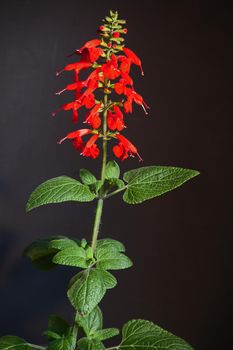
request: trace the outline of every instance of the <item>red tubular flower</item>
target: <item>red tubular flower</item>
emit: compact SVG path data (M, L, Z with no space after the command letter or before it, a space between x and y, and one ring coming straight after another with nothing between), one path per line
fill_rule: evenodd
M115 145L113 148L113 152L118 159L124 160L130 156L133 158L135 153L139 158L140 162L142 159L139 154L136 147L126 138L123 136L119 134L117 134L116 137L119 141L118 145Z
M142 64L141 61L137 55L131 50L125 47L123 49L124 52L131 61L133 64L134 62L134 64L139 66L141 70L141 74L144 75L144 72L142 68Z
M68 139L72 140L73 146L78 150L83 150L84 148L84 143L82 139L83 136L91 133L93 131L89 129L81 129L76 131L75 131L68 134L62 139L58 142L60 144L66 140L67 139Z
M102 105L102 103L100 103L95 105L87 116L85 122L86 123L90 124L94 129L98 129L100 127L101 123L101 118L99 116L99 111Z
M127 97L127 99L124 103L124 109L126 113L132 113L132 103L133 101L139 105L141 105L146 115L148 114L147 110L145 109L149 109L149 107L144 101L141 95L135 92L133 89L129 88L125 88L125 90L124 92Z
M99 135L93 135L86 144L81 154L81 155L93 158L94 159L98 157L100 152L98 147L95 143L99 137Z
M80 49L77 49L71 54L67 56L69 57L75 54L81 54L82 56L81 62L82 61L88 61L92 63L96 61L103 53L103 50L100 48L96 46L99 46L101 44L101 40L97 39L93 39L85 43Z
M114 112L110 111L109 110L107 116L107 120L108 128L111 130L116 130L120 131L124 129L125 127L123 118L123 114L120 109L116 104L113 108Z
M115 79L120 76L121 73L118 67L118 62L116 57L113 53L111 56L111 59L107 61L107 63L102 65L102 71L105 78L110 79Z
M56 92L56 95L59 95L65 91L71 91L75 90L76 92L79 91L79 93L84 86L85 86L85 82L83 81L79 81L71 84L68 84L65 88L58 92Z
M133 81L129 74L125 72L121 72L121 77L123 78L118 81L120 82L115 83L114 86L115 92L120 95L122 94L126 94L125 90L127 86L128 85L132 86L133 85Z
M118 56L118 59L120 63L120 71L124 73L128 73L130 72L131 64L132 63L130 59L128 57L121 55L122 56Z

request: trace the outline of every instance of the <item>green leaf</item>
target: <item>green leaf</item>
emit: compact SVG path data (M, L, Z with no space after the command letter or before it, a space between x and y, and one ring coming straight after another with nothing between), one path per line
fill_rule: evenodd
M87 336L88 336L94 333L98 330L102 329L103 325L103 318L102 313L99 307L97 305L87 316L83 317L78 316L78 317L77 321L80 327L82 327L83 330Z
M69 326L68 322L59 316L57 315L52 315L49 317L48 328L48 332L52 332L55 333L60 336L64 335L68 333L70 327Z
M52 341L49 345L48 348L48 350L74 350L75 348L75 343L76 343L75 339L72 335L68 335L66 336L62 336L60 339Z
M71 248L71 249L81 245L81 242L78 240L73 240L63 236L57 239L53 238L49 244L49 247L58 250L62 250Z
M88 315L98 304L102 299L107 289L115 287L116 283L115 277L106 271L100 270L94 268L90 268L80 272L75 276L71 279L67 294L69 299L71 303L79 313L83 316Z
M108 238L106 239L102 239L97 241L97 244L96 249L99 250L105 249L106 250L115 250L119 252L125 252L125 248L123 244L122 243L118 241L113 239Z
M187 181L192 178L198 175L200 173L195 170L185 169L176 167L156 166L149 166L131 170L125 173L123 178L128 184L127 189L123 196L123 200L129 204L135 204L140 203L146 200L159 196L180 186Z
M77 246L76 248L68 248L61 251L56 254L53 258L53 263L57 264L76 267L87 268L88 266L85 249L82 248Z
M88 269L83 271L82 271L72 278L67 294L69 299L71 303L75 308L81 315L86 315L92 311L102 299L106 291L106 288L102 279L99 275L98 271L95 269Z
M125 184L123 180L119 179L115 179L114 184L117 188L118 189L124 188L125 186Z
M180 338L164 330L151 322L144 320L131 320L125 324L122 331L122 340L121 344L116 348L119 350L132 350L132 348L135 350L194 350L190 345Z
M60 250L53 258L53 262L56 264L85 268L87 268L90 264L94 262L93 257L93 251L91 247L87 243L84 238L81 242L76 240L72 240L68 238L64 237L63 239L54 240L50 242L50 247Z
M95 339L99 339L97 340L103 341L107 339L111 338L119 334L119 330L116 328L107 328L105 329L99 330L95 332L93 336L94 338Z
M16 336L6 335L8 336L4 336L0 337L0 350L27 350L32 349L31 346L29 346L27 342L20 338Z
M97 242L97 246L96 248L95 255L97 262L96 267L97 265L97 268L106 270L110 269L111 270L124 269L129 267L132 266L132 262L127 256L121 253L125 251L125 247L121 244L123 243L113 240L109 239L104 239L106 240L101 240Z
M110 272L103 270L96 269L96 270L98 274L100 279L102 279L104 285L106 289L111 289L115 287L117 283L117 281L116 279Z
M47 337L49 341L51 341L56 340L61 338L62 337L58 334L54 332L50 331L45 331L44 330L43 335Z
M79 172L81 180L85 185L90 185L94 184L97 180L96 178L89 170L85 169L80 169L80 174Z
M94 200L95 196L86 185L81 184L80 182L75 179L65 176L61 176L46 181L37 187L32 193L29 198L26 208L27 212L31 210L42 205L54 203L59 203L67 201L73 201L88 202Z
M56 236L58 237L54 237L39 239L30 244L24 251L23 254L31 260L34 266L41 270L48 270L56 266L53 262L52 260L54 256L57 252L58 251L56 248L50 247L51 240L52 241L60 238L60 236Z
M105 348L101 341L95 339L91 339L84 337L86 338L81 338L78 342L78 349L81 350L101 350L105 349Z
M118 179L120 175L120 170L119 166L116 161L112 160L114 161L109 161L106 166L105 175L106 179Z
M116 251L112 250L106 250L100 249L102 250L96 250L96 258L97 260L96 267L100 269L107 270L113 270L124 269L128 268L132 266L132 261L125 255Z

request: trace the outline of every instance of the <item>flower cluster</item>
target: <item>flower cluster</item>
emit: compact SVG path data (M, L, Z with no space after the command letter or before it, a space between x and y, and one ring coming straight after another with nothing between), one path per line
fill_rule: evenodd
M61 143L67 139L71 140L72 144L83 155L88 157L97 158L100 152L99 148L96 142L100 138L107 140L114 139L118 142L113 148L113 152L119 159L123 160L136 154L141 159L136 147L120 133L125 127L124 114L132 113L133 103L140 105L146 114L148 107L144 101L142 96L135 91L132 78L130 76L131 65L133 64L139 67L142 75L144 75L141 61L133 51L125 47L123 35L127 33L127 29L124 27L125 21L118 18L118 13L110 10L110 15L103 20L103 24L99 27L98 32L101 39L94 39L87 42L79 49L76 49L70 56L80 56L80 61L66 65L61 71L57 72L58 75L65 71L72 71L74 75L74 81L56 94L59 95L66 91L73 91L75 96L73 101L62 105L57 111L53 112L54 116L59 110L72 111L72 122L77 123L79 119L79 112L80 108L84 107L88 110L83 121L89 128L80 129L70 133L58 142ZM114 101L110 98L112 93L119 97L118 101ZM90 134L91 137L84 143L83 137ZM85 79L80 79L80 71L84 76L86 74ZM103 99L98 97L102 94L98 92L102 92Z

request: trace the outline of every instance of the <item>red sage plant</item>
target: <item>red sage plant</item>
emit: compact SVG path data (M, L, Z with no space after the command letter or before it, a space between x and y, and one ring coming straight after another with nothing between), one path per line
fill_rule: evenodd
M122 192L124 201L129 204L137 204L161 195L178 187L188 180L198 175L198 171L168 166L152 166L142 167L128 171L120 178L120 168L115 160L107 161L107 147L111 147L114 156L122 161L128 158L136 156L141 160L137 147L122 134L125 128L125 115L132 113L134 103L142 107L143 111L146 115L149 108L141 95L135 90L133 80L130 74L131 66L136 65L144 76L140 58L130 49L125 46L123 37L127 32L124 20L119 19L117 12L111 11L97 31L100 38L88 41L80 49L76 49L70 56L77 56L77 62L66 65L57 75L66 71L73 73L73 82L57 93L57 96L70 90L74 95L73 101L62 105L53 115L62 110L71 112L73 123L80 123L79 113L81 108L87 109L83 122L85 127L72 131L60 140L59 145L68 139L81 155L95 159L99 157L102 149L102 167L99 179L87 169L80 169L80 181L66 176L61 176L48 180L37 187L31 194L27 204L27 211L46 204L69 201L88 202L96 199L97 203L91 240L71 238L64 236L56 236L37 240L27 247L24 253L38 269L47 270L62 265L71 266L76 273L67 286L67 296L75 311L75 315L72 325L56 314L49 317L48 328L44 333L48 342L46 347L30 343L16 336L1 336L0 341L0 350L29 350L33 349L66 350L105 350L104 341L119 334L118 328L103 328L103 317L99 305L107 290L116 286L117 280L109 270L125 269L132 266L132 262L125 254L125 246L120 242L111 238L98 239L100 224L104 201L112 196ZM130 350L189 350L193 348L185 341L151 322L139 318L126 322L122 330L122 339L119 344L107 349ZM86 77L83 81L79 74L86 70ZM114 144L109 146L113 139Z

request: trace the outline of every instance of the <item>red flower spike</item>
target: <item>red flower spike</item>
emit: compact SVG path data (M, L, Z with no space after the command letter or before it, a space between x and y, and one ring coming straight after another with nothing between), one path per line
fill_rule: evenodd
M135 153L138 156L140 161L142 161L142 159L139 154L136 147L126 138L123 136L119 134L117 134L116 137L119 141L119 144L113 147L113 152L118 159L124 160L128 158L129 156L134 157Z
M93 135L86 144L81 154L82 155L88 157L90 157L94 159L98 157L100 152L98 147L95 143L99 137L99 135Z
M116 104L113 108L114 112L108 111L107 117L107 121L108 127L110 130L116 130L120 131L124 129L125 127L124 121L123 118L123 114L120 109Z
M125 128L124 118L122 110L119 106L123 106L124 113L132 113L132 108L133 102L141 106L147 115L147 108L149 108L145 103L142 96L134 90L133 81L129 74L132 64L139 66L143 75L142 65L141 60L131 49L125 48L123 44L116 44L118 38L127 33L127 28L118 29L110 28L110 23L100 26L98 32L102 38L88 41L79 49L75 50L70 56L75 55L80 57L79 61L66 65L57 75L64 71L69 71L74 72L74 78L73 83L69 84L63 89L55 94L59 95L65 91L74 91L74 100L63 105L58 110L72 110L72 121L77 122L80 107L84 107L88 110L84 122L90 125L91 129L81 129L69 134L58 143L62 143L65 139L70 139L74 147L82 152L81 154L95 159L99 156L100 151L96 143L99 137L108 139L115 138L118 140L118 144L113 147L113 152L119 159L123 160L131 156L137 155L141 161L141 159L136 147L127 139L119 133ZM117 95L123 95L125 99L116 101L110 97L107 104L104 106L99 94L95 97L97 89L105 94L111 94L114 90ZM107 114L107 129L102 128L102 117L103 109ZM91 70L87 77L83 80L78 79L80 72L87 69ZM83 135L93 134L86 143L82 141ZM57 111L52 114L55 115Z
M139 66L141 70L141 74L144 75L144 70L143 72L141 60L139 58L133 51L125 47L123 49L124 52L127 56L134 64Z

